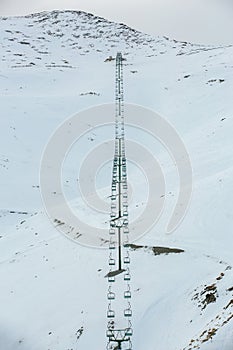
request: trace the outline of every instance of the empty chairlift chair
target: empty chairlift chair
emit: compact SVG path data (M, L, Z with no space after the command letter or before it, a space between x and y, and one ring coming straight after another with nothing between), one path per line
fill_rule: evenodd
M115 233L115 229L114 228L110 228L109 233L110 235L114 235Z
M115 282L115 276L108 276L108 282L112 283Z
M124 316L127 317L132 317L132 311L130 303L129 304L128 308L124 310Z
M109 328L106 333L107 337L110 338L113 336L113 333Z
M131 293L129 285L128 286L127 292L126 290L124 293L124 298L126 299L130 299L131 297Z
M123 246L126 248L130 247L129 246L129 240L127 236L123 243Z
M112 211L110 215L111 218L115 218L116 216L116 212L114 211Z
M124 258L124 264L129 264L130 263L130 259L129 254L128 252L127 254Z
M109 249L113 250L114 249L116 248L116 242L112 241L110 241L109 245Z
M110 266L114 266L116 264L116 260L113 258L112 257L110 254L109 260L109 264Z
M130 272L129 274L129 270L127 267L126 273L124 275L124 280L126 281L130 281L131 277Z
M131 337L133 335L133 331L132 328L128 328L125 333L126 336L129 337L127 336Z
M110 318L114 318L115 317L115 313L111 308L111 304L109 304L107 313L107 317Z
M112 203L111 204L111 209L112 211L116 210L116 203L114 202Z
M123 225L127 226L128 224L128 219L126 218L124 218L123 223Z
M129 319L128 326L128 327L125 332L125 336L127 336L131 337L133 334L132 324L130 320Z
M116 293L112 292L111 287L109 287L107 296L108 300L114 300L115 298L115 294Z

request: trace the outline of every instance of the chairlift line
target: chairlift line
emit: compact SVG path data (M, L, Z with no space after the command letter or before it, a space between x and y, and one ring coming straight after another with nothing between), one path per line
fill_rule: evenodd
M109 267L109 271L106 276L108 279L108 284L107 299L108 303L107 316L108 323L107 328L107 349L113 349L132 350L132 338L133 333L131 320L132 316L132 310L130 302L132 296L130 284L131 278L130 270L129 235L128 200L127 169L127 161L125 153L125 136L124 113L123 69L123 61L122 54L119 52L116 57L116 82L115 91L116 95L115 134L115 148L114 152L112 173L111 196L110 226L109 231L109 258L108 263Z

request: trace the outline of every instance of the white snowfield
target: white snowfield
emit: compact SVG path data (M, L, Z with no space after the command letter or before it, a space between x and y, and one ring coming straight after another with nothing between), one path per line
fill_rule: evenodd
M165 38L155 38L131 29L123 24L117 24L82 12L66 11L54 11L23 17L0 18L1 57L0 62L1 133L0 142L1 207L0 219L0 302L0 350L81 350L106 348L107 281L104 277L108 270L108 251L81 246L61 235L48 219L41 200L39 184L40 161L46 144L54 131L66 118L82 110L100 104L114 102L114 87L115 60L105 60L120 50L126 59L124 67L125 101L145 106L163 115L175 128L184 142L191 159L193 170L193 194L188 212L182 223L174 233L167 235L163 231L169 219L178 191L175 166L167 153L156 144L152 151L163 167L166 175L165 211L154 228L131 246L133 301L133 350L233 350L233 280L232 276L233 168L232 138L233 122L233 80L232 47L211 47L179 42ZM77 214L90 223L89 209L78 193L77 186L79 160L74 151L64 168L64 189L70 202L77 200ZM77 144L83 155L102 142L112 138L113 130L109 129L107 134L93 129ZM128 176L134 190L130 211L142 210L146 199L139 196L143 191L143 180L132 170ZM100 195L107 197L110 192L111 166L109 162L98 178ZM99 217L96 212L92 224L98 226ZM178 248L179 252L155 247ZM110 219L107 212L104 217L105 223ZM133 139L133 129L127 132Z

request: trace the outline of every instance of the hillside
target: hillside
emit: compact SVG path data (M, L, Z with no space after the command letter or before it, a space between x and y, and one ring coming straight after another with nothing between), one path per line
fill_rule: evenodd
M140 105L156 111L172 124L184 142L190 156L193 169L193 193L190 207L182 223L174 233L167 235L165 230L178 190L176 168L170 157L157 141L126 128L130 139L145 145L161 164L166 177L165 210L156 226L134 244L142 247L131 251L132 258L134 327L133 350L146 350L231 350L233 341L232 328L233 307L232 256L232 205L231 201L233 168L232 144L233 108L232 92L233 86L232 47L201 46L162 37L153 37L130 28L83 12L67 11L52 11L21 17L0 18L0 37L1 47L0 70L1 127L0 150L1 187L0 240L1 260L0 269L1 285L0 348L6 350L64 350L103 349L106 345L106 292L107 250L95 249L77 244L60 234L46 216L41 197L39 176L41 159L45 146L56 128L69 117L90 107L114 102L115 54L121 50L124 57L125 102ZM77 159L78 150L82 159L94 148L112 138L112 127L95 129L91 128L77 143L64 165L64 190L70 204L82 218L97 227L108 225L109 215L93 213L83 200L77 186L80 163ZM129 181L134 191L130 209L134 218L146 207L144 180L131 164ZM98 192L106 202L109 194L111 164L108 163L97 180ZM162 249L157 250L153 247L177 248L183 251L178 254ZM90 179L94 174L88 171L85 178Z

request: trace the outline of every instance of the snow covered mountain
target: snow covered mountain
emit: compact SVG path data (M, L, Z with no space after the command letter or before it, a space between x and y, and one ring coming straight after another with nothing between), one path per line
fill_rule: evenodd
M177 184L170 175L176 168L163 151L157 154L164 168L168 181L165 196L167 209L156 226L132 247L132 258L134 329L133 350L232 350L233 338L232 225L232 194L233 162L232 147L233 105L232 95L233 83L232 46L224 47L202 46L143 34L124 25L111 22L84 12L66 11L52 11L21 17L1 17L0 22L0 39L1 47L0 70L1 127L0 150L1 183L0 242L1 259L0 268L1 285L0 350L64 350L103 349L106 345L106 281L104 277L108 269L107 258L108 252L79 245L61 235L51 224L44 211L39 189L39 167L44 148L54 130L69 116L90 107L114 101L115 54L121 50L124 57L125 100L157 111L173 125L185 143L191 159L193 170L193 197L188 213L179 228L171 235L164 234L164 228L177 193ZM81 144L84 151L110 138L97 130L90 130ZM76 193L76 170L68 163L65 176L67 195ZM110 183L107 179L99 186L105 188Z

